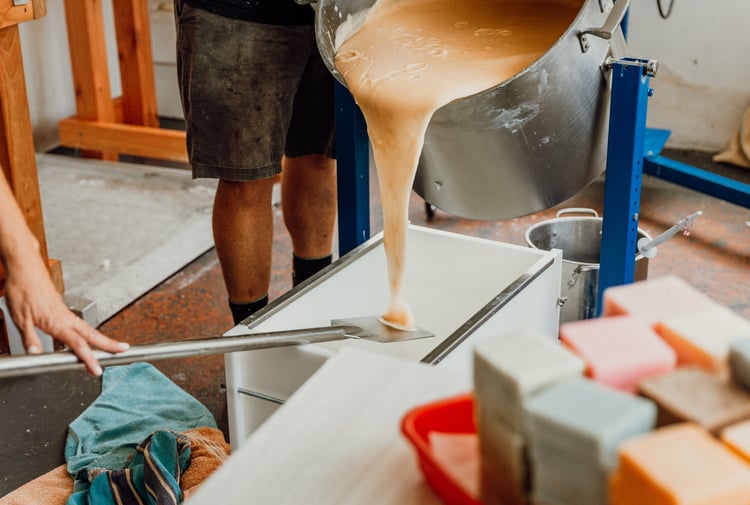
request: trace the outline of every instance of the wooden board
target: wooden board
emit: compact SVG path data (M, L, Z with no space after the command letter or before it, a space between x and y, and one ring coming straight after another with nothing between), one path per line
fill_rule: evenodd
M280 505L296 505L302 503L377 505L438 505L442 503L426 483L419 469L415 451L400 432L401 418L413 407L468 391L470 387L464 374L454 370L345 347L331 358L277 411L234 454L186 503L190 505L214 505L218 500L222 503L258 503Z

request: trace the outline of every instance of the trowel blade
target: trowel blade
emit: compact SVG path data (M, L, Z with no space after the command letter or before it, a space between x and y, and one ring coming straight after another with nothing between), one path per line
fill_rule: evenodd
M332 326L344 326L348 325L360 327L361 331L354 334L356 336L363 339L386 343L399 342L431 337L436 335L431 331L416 327L414 329L404 330L394 328L383 323L377 317L370 316L364 317L337 319L331 321Z

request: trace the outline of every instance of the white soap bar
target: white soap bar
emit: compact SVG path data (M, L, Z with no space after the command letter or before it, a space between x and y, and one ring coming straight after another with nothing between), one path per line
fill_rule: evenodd
M522 402L525 397L538 391L563 379L583 374L585 367L584 361L553 338L528 330L519 330L480 342L474 349L474 388L476 402L485 415L497 417L513 431L520 433L523 427L523 411Z
M522 436L511 430L497 418L483 415L481 410L477 409L476 421L480 448L480 490L481 500L484 505L525 505L528 491L528 471L524 440Z

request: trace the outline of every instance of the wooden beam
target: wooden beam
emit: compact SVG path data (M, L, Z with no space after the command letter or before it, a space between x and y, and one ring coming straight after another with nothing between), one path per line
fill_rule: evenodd
M33 14L33 18L36 19L46 16L47 11L46 6L46 0L32 0Z
M113 5L122 90L123 112L123 122L130 124L158 127L159 123L153 62L148 4L146 0L113 0Z
M43 258L47 260L47 248L39 189L32 128L29 112L18 25L0 29L0 161L12 190L32 232L39 242Z
M34 16L34 12L31 4L14 6L12 0L0 0L0 29L3 28L16 25L19 23L31 20Z
M81 119L96 121L111 122L115 120L108 69L102 7L100 0L65 0L65 12L69 47L74 85L77 115ZM116 153L102 153L102 159L117 160ZM103 151L101 148L93 151Z
M74 117L61 120L58 125L59 129L61 144L73 148L102 150L137 156L182 162L187 162L185 132L159 128L92 121L87 121Z
M42 258L48 263L53 282L58 291L62 293L64 289L61 263L57 260L50 260L48 255L33 139L33 132L29 112L19 33L17 25L0 29L0 165L30 229L38 241ZM0 267L0 285L5 277Z

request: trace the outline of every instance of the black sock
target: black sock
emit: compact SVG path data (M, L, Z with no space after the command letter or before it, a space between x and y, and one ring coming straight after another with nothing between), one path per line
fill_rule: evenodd
M267 295L253 302L239 304L229 301L229 306L232 313L235 324L239 324L253 314L267 305L269 300L268 295Z
M331 264L332 260L332 254L321 258L312 259L300 258L293 254L293 270L292 274L293 286L295 286L306 280L327 266Z

